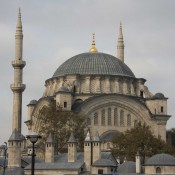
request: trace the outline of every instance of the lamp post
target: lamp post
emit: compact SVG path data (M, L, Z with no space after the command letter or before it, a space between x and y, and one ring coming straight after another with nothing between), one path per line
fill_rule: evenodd
M5 171L7 166L6 165L7 151L7 142L4 142L5 146L4 155L4 162L3 171L3 175L5 175Z
M34 168L35 162L35 155L36 157L35 152L35 144L38 140L38 139L42 137L36 133L32 133L32 134L26 136L27 139L30 140L31 144L32 142L32 155L31 153L32 158L31 171L31 175L34 175L34 171L35 167Z

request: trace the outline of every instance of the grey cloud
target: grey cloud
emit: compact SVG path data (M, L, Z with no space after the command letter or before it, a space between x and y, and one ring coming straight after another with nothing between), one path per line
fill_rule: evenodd
M174 89L175 83L173 76L175 73L174 67L175 63L175 51L174 47L175 43L175 34L174 10L175 0L166 1L162 0L147 0L143 1L137 0L79 0L73 1L65 0L53 1L33 0L27 1L19 0L13 1L7 0L5 1L1 0L0 13L0 58L1 62L0 69L0 85L1 91L0 95L1 113L0 134L0 141L2 143L8 139L11 133L12 101L13 95L9 87L13 80L13 69L11 65L11 61L14 57L14 39L16 24L18 8L21 7L23 24L24 38L24 60L28 63L24 69L24 83L28 86L23 94L23 121L26 120L27 111L26 106L31 99L39 99L42 95L44 91L44 84L45 80L51 77L58 66L66 60L75 54L88 51L91 44L91 36L92 32L96 32L96 46L102 53L106 51L112 55L116 55L116 48L119 23L122 18L125 47L125 63L132 69L136 76L146 78L149 89L154 93L161 91L169 98L169 113L174 116L174 109L175 93ZM168 123L168 128L173 127L175 120L173 116ZM25 125L23 125L24 134L27 134Z

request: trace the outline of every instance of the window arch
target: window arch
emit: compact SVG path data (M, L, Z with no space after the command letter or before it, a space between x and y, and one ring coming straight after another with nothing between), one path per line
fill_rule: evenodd
M122 109L120 112L120 126L124 126L124 111Z
M91 125L91 119L89 118L87 118L87 125Z
M111 108L108 108L108 125L111 125Z
M161 174L161 168L160 167L156 167L156 172L157 174Z
M117 126L118 124L118 111L116 107L114 110L114 126Z
M131 115L129 113L127 116L127 126L130 127L131 125Z
M105 125L105 111L104 108L101 112L101 125Z
M98 125L98 113L96 111L94 114L94 125Z

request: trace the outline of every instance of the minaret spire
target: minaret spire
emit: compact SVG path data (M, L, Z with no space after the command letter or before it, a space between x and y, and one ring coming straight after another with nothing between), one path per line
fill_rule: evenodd
M21 133L21 129L22 111L22 93L25 89L25 84L22 84L23 70L24 67L26 63L22 60L23 48L23 36L22 29L21 12L19 8L18 19L16 28L15 41L15 58L12 62L12 65L14 69L14 82L15 83L11 84L11 89L13 92L13 111L12 128L12 132L15 128L19 133Z
M122 23L120 20L120 26L118 38L117 53L117 58L121 60L123 63L124 61L124 43L123 38L122 27Z
M95 46L95 33L93 33L92 42L92 46L90 50L88 51L91 52L98 52L98 51Z

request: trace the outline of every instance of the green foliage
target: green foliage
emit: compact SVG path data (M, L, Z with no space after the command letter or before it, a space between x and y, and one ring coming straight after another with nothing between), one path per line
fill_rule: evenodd
M175 151L171 146L167 144L159 138L157 138L154 136L152 134L150 130L149 126L143 125L142 126L140 122L136 127L131 129L132 130L128 130L120 135L113 138L113 150L112 150L115 156L119 156L122 160L125 156L129 160L135 160L135 156L138 151L141 155L143 159L143 164L146 157L149 157L155 154L161 153L165 153L174 154L175 152Z
M175 128L171 128L173 129L168 130L166 134L167 134L167 142L174 147L175 147Z
M61 109L63 108L57 107L56 109L56 104L54 100L49 106L44 106L39 112L38 120L40 121L39 134L41 134L44 141L46 141L47 137L48 137L49 133L52 133L56 142L56 152L64 152L67 144L67 142L71 133L72 132L73 132L79 144L79 148L82 149L83 147L84 135L85 121L85 117L76 114L71 111L65 111ZM44 150L44 146L43 144L43 148Z

